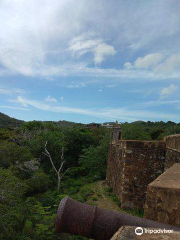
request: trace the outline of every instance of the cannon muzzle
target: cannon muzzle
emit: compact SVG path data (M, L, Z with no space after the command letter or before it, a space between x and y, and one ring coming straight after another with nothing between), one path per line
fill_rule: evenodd
M66 197L61 200L58 210L55 225L56 232L61 233L67 233L84 236L85 237L100 240L109 240L121 226L135 226L149 228L158 228L177 231L180 231L180 227L175 226L162 223L121 213L116 211L112 211L100 208L96 206L92 206L85 204L79 202L74 200L69 197Z

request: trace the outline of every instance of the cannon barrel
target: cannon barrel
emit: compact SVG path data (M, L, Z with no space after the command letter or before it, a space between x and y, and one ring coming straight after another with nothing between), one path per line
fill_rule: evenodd
M100 240L109 240L121 226L134 226L150 228L158 228L172 230L176 231L180 231L180 227L175 226L154 221L121 213L116 211L112 211L100 208L96 206L92 206L85 204L79 202L74 200L69 197L66 197L61 200L58 210L55 225L56 232L61 233L67 233L84 236L85 237Z

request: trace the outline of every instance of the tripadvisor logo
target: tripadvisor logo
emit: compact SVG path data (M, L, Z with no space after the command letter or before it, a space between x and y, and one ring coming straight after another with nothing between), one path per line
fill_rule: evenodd
M158 234L169 233L173 233L173 230L167 229L152 229L144 228L144 229L140 227L136 227L138 228L135 228L135 234L138 235L142 235L143 233L148 234L146 233L151 234Z
M142 235L143 233L143 228L139 227L138 226L135 230L136 235Z

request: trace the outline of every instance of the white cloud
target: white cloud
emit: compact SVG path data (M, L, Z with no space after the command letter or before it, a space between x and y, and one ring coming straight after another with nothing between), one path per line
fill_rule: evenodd
M163 98L161 99L166 98L170 96L175 93L178 89L178 86L177 86L173 84L172 83L169 87L165 88L163 88L160 92L160 97Z
M92 33L86 33L72 39L69 43L69 47L68 49L79 56L80 56L89 52L92 52L97 46L103 42L101 39L98 39L94 38L93 40L94 34Z
M78 83L80 82L71 82L70 84L65 87L70 88L82 88L86 87L86 84L83 82Z
M117 84L114 84L110 85L105 85L106 88L114 88L118 85Z
M166 74L170 74L174 72L180 72L180 53L176 54L172 54L170 57L166 58L166 60L162 63L157 66L154 70L156 71L154 72L158 72Z
M125 68L129 70L143 70L147 72L152 72L154 75L156 79L169 78L173 78L179 76L180 76L180 53L168 55L168 56L161 53L154 53L146 55L143 57L138 57L133 63L127 62L124 65Z
M57 102L57 99L54 98L49 95L48 95L46 99L44 99L48 102L55 102L53 103Z
M19 110L26 111L31 110L27 108L17 107L13 106L9 106L5 105L7 106L0 106L0 108L10 109Z
M105 60L105 56L112 56L116 54L116 51L113 46L108 45L105 43L101 43L103 44L100 44L95 48L94 53L94 61L96 65L103 63L101 62Z
M147 69L155 67L159 63L163 60L163 55L160 53L151 53L153 54L149 54L143 57L141 57L137 58L135 62L134 63L134 67L140 69Z
M10 101L22 104L24 106L30 106L41 110L60 113L72 113L85 115L97 117L107 119L116 120L116 119L124 121L133 121L141 119L144 120L148 120L153 119L151 120L160 119L173 119L177 117L175 116L177 115L164 113L140 110L134 110L130 108L112 108L92 109L86 109L80 108L68 107L57 105L55 106L51 104L49 105L45 103L39 101L33 100L29 100L20 96L15 100Z
M25 93L25 90L16 88L8 88L0 87L0 94L6 95L21 94Z
M0 16L0 30L1 34L0 43L0 63L5 67L9 69L10 73L18 73L30 76L37 74L41 68L45 68L58 66L58 55L62 55L62 52L66 45L68 39L77 29L77 23L72 21L73 16L68 17L69 11L67 8L67 4L71 4L71 0L53 0L50 2L47 0L23 0L19 1L15 0L8 0L6 1L1 1ZM46 62L49 58L56 59L55 64L47 64ZM57 46L55 42L61 43ZM76 15L75 11L72 15Z
M99 64L109 56L113 56L117 52L117 59L130 59L130 57L139 56L139 51L145 55L149 52L155 53L160 52L167 53L169 56L180 49L180 17L179 12L180 8L180 4L178 0L171 1L167 0L161 1L143 1L128 3L128 1L80 0L76 1L72 0L22 0L20 1L14 0L1 1L0 16L0 63L4 68L0 71L0 75L15 74L22 74L28 76L42 76L50 79L54 76L66 76L70 74L87 74L93 70L86 67L89 62L89 55L93 54L94 62ZM165 71L169 66L172 76L177 75L179 65L175 66L174 60L170 59L168 63L156 69L155 73L157 78L159 73L163 73L166 79ZM141 59L140 63L137 62L137 67L144 69L149 65L151 60ZM67 51L67 47L73 52L82 57L78 59ZM128 72L128 77L134 75L134 79L136 72ZM102 75L108 75L106 69L102 71ZM126 69L130 69L130 63L125 65ZM95 73L100 73L100 70L94 69ZM81 65L83 61L84 65L83 70ZM123 77L127 72L122 72ZM71 42L70 46L67 45ZM73 43L72 39L75 39Z
M75 54L79 56L83 55L89 52L93 53L94 55L94 61L96 65L101 64L103 60L104 61L106 56L112 56L116 54L116 51L113 46L107 44L101 39L96 39L92 33L86 33L88 34L84 34L75 38L69 43L69 48L67 48Z
M130 62L126 62L124 65L125 68L127 69L131 69L132 68L132 64Z
M180 100L163 100L162 98L160 99L159 99L155 101L150 101L142 103L141 102L139 106L142 107L142 106L147 108L147 107L151 106L155 107L161 105L175 105L172 107L174 107L178 108L180 105Z

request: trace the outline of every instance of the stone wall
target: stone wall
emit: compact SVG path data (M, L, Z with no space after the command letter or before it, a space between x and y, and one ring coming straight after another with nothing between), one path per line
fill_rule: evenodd
M149 185L148 188L146 199L145 208L145 218L174 225L180 226L180 163L176 163L170 168Z
M174 163L180 163L180 134L175 135L168 136L165 138L166 146L166 154L165 169L167 169L171 167Z
M164 169L165 153L165 142L139 141L116 141L116 144L111 144L109 148L109 152L107 172L107 180L108 184L112 187L113 191L116 195L120 199L122 208L143 208L147 187L147 185L155 179L162 173Z
M112 187L114 193L120 198L122 189L122 176L124 168L123 169L122 158L122 148L118 145L110 145L109 148L108 160L107 169L106 179L108 184Z

